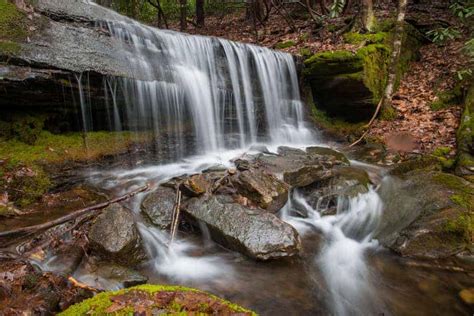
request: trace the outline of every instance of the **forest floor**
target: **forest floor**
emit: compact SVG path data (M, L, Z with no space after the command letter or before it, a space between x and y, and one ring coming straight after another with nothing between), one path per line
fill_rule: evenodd
M456 134L462 111L462 104L451 104L447 107L439 109L432 109L431 104L439 99L441 93L453 90L458 83L456 74L458 70L468 68L468 58L462 53L463 37L442 45L428 44L423 46L420 51L421 59L413 62L402 80L399 88L394 96L392 105L397 111L397 117L391 121L376 120L368 136L379 139L394 151L403 151L429 153L440 147L447 147L451 149L450 155L454 155L456 146ZM342 34L343 18L325 21L325 27L315 30L314 23L305 18L293 18L290 24L278 14L272 14L264 25L259 25L255 28L254 24L246 19L245 12L241 10L228 15L207 17L205 27L199 29L189 23L187 33L221 37L236 41L257 44L299 55L304 51L313 53L330 50L342 49L355 51L358 46L345 43ZM429 11L409 12L408 19L415 20L420 24L431 25L440 20L463 29L463 25L449 11L433 9ZM395 8L378 10L379 21L394 15ZM174 22L170 27L178 31L179 25ZM292 46L282 49L290 41ZM402 138L404 145L399 145Z

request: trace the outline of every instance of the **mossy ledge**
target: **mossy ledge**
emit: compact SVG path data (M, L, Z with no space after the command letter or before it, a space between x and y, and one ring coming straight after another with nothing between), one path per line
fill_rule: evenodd
M150 311L155 309L161 311L160 315L211 315L213 305L220 305L225 307L229 315L235 314L242 315L256 316L256 313L213 295L199 290L180 286L160 285L149 285L147 284L111 292L104 292L82 302L74 305L58 315L68 316L87 315L133 315L135 311L133 306L127 302L113 311L109 309L114 304L113 299L118 296L129 294L144 295L145 298L150 295L157 295L164 292L173 293L188 293L201 295L198 297L206 297L208 301L198 302L192 302L193 308L185 307L185 302L181 302L176 299L172 299L164 304L157 301L148 301L149 304L144 308ZM208 304L210 302L215 304Z
M320 123L322 115L314 115L315 122L325 128L331 120L338 124L345 122L349 125L368 121L372 115L384 92L387 81L391 52L392 33L393 29L388 29L384 26L379 32L366 34L354 33L347 33L344 37L347 42L358 46L355 51L347 50L325 51L317 53L305 59L302 74L306 90L311 89L313 103L317 108L316 114L325 113L324 121ZM395 89L399 86L400 79L407 70L411 61L418 58L418 51L421 44L418 32L411 25L406 25L403 40L403 48L398 65ZM393 119L397 113L382 113L383 119ZM330 126L331 129L337 129L337 126ZM358 126L352 130L358 131Z

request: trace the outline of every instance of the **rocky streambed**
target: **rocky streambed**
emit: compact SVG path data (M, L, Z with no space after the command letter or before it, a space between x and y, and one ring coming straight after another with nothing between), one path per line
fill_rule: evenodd
M5 252L14 257L18 254L42 270L69 276L93 289L110 290L145 283L164 283L187 285L210 291L263 314L389 313L404 314L415 311L422 314L443 311L444 315L469 312L473 285L471 250L472 184L458 177L438 171L436 163L406 163L390 169L351 161L342 153L326 147L291 148L280 147L273 151L263 146L256 146L244 152L234 153L231 161L209 156L165 166L143 166L129 170L106 170L99 173L89 173L88 185L110 197L117 196L146 184L150 189L121 203L114 203L89 217L40 232L33 240L25 238L19 248L17 242ZM171 233L175 224L176 236Z

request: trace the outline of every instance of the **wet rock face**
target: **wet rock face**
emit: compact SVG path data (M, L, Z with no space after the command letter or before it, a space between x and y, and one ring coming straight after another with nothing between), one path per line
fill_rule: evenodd
M282 173L284 181L293 187L301 187L309 185L315 182L329 178L333 176L333 167L338 166L350 165L345 155L329 148L321 147L309 147L305 151L287 147L278 147L278 155L261 155L256 159L256 163L260 165L264 169L274 173Z
M288 199L288 188L287 184L281 181L271 174L260 170L245 170L233 177L232 182L238 189L238 191L242 196L246 197L256 203L260 207L270 212L275 213L279 211L286 203Z
M310 185L300 188L298 192L303 196L309 205L315 209L326 209L322 214L335 214L338 203L346 202L351 198L355 197L359 194L368 192L368 187L371 182L366 171L352 167L339 167L332 170L332 177L319 181L315 182Z
M186 205L184 209L186 213L195 219L206 223L211 233L212 238L217 242L230 249L241 252L252 258L260 260L266 260L293 256L299 253L300 247L300 240L298 235L294 228L282 221L274 215L259 209L253 210L239 204L235 203L223 196L214 196L207 199L201 198L192 198Z
M474 202L474 187L468 182L456 176L439 172L431 172L416 170L403 175L403 178L386 178L381 185L379 193L384 205L382 223L374 236L385 245L403 256L425 258L445 258L469 249L472 245L472 206Z
M171 224L176 197L176 192L174 189L166 187L159 187L157 190L147 195L143 201L141 206L141 210L152 223L156 225L162 229L168 229Z
M92 249L96 251L100 256L107 258L112 258L124 264L134 264L139 262L144 259L143 250L141 246L141 239L135 224L133 216L130 211L117 204L113 204L105 209L96 219L89 232L88 236Z

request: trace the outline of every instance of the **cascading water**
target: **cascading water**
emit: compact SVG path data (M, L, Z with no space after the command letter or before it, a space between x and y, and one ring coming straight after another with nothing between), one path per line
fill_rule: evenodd
M321 216L325 209L313 209L299 193L295 191L292 198L282 211L282 218L296 228L303 235L313 228L317 229L324 235L325 243L321 252L316 259L317 264L320 268L329 290L332 302L331 306L335 315L376 315L383 309L371 285L371 274L364 258L366 250L378 247L377 241L372 240L372 236L379 224L382 212L382 203L376 191L371 188L368 193L361 194L346 201L340 196L336 215L326 216ZM307 214L306 218L290 216L294 203L304 208Z
M150 179L160 182L181 174L198 172L213 164L230 165L229 160L247 151L250 145L260 142L270 145L307 145L315 142L313 133L306 127L294 60L290 55L260 47L210 37L192 36L170 31L158 30L117 15L117 20L102 21L99 26L108 30L112 36L123 44L123 51L117 53L126 55L136 79L124 78L107 78L104 83L110 128L117 131L126 130L151 132L161 147L163 133L175 139L175 144L167 149L177 162L165 165L151 166L115 173L104 182L104 173L99 173L102 184L112 187L126 179L130 185L137 185ZM302 233L312 226L322 231L327 240L323 250L317 259L317 263L323 274L333 301L334 313L340 315L372 313L378 311L369 281L370 273L364 261L364 250L374 246L371 235L380 217L381 203L375 191L370 192L340 205L337 215L321 217L319 210L314 210L295 192L294 199L305 207L308 215L306 219L292 217L283 211L282 217ZM181 239L169 247L169 234L139 222L138 227L150 257L154 258L150 263L155 272L175 280L188 280L214 279L226 275L228 281L232 271L230 265L218 257L210 256L193 257L188 254L193 245ZM84 130L93 125L91 118L85 118L84 97L81 93ZM139 203L131 208L139 213ZM354 306L364 306L361 310L354 309ZM82 77L78 77L80 88ZM191 153L199 156L188 157ZM292 208L291 203L285 209Z

